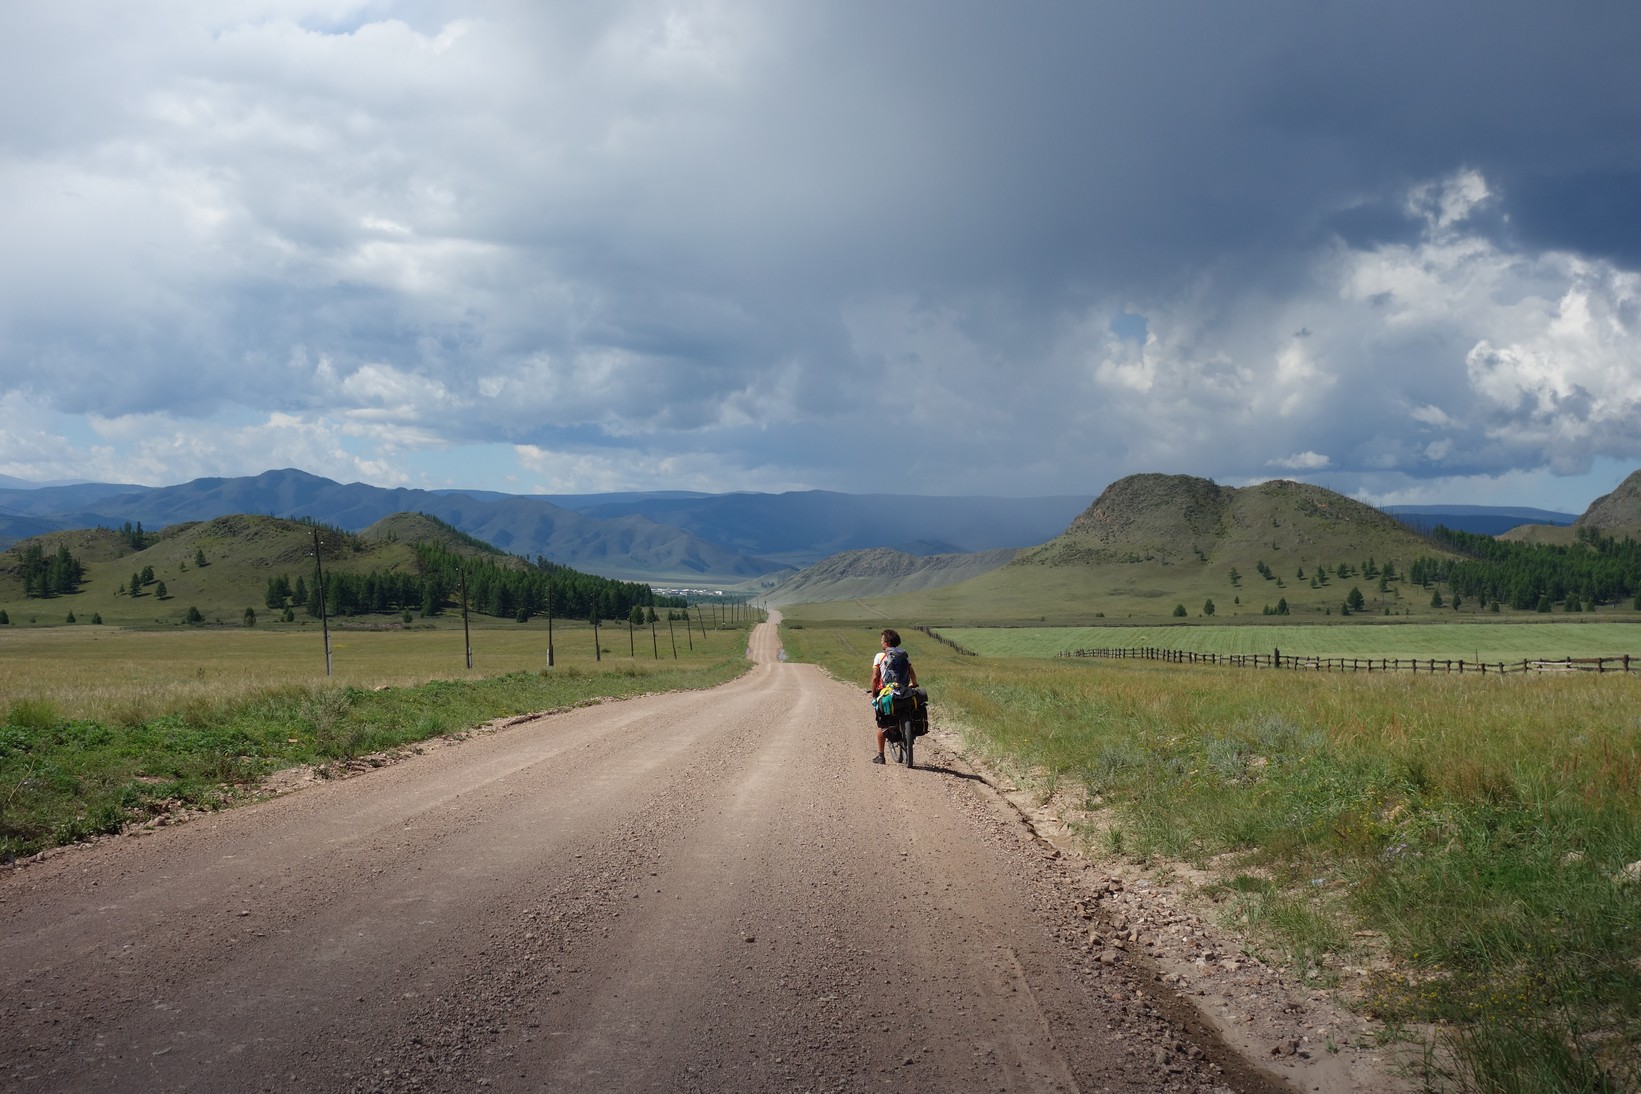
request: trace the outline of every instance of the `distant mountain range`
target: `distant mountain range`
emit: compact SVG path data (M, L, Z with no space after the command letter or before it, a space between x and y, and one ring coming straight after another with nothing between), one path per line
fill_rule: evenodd
M1523 525L1571 526L1577 519L1578 515L1527 507L1496 507L1465 505L1392 505L1381 509L1419 531L1427 531L1441 525L1453 530L1489 535L1498 535Z
M25 538L66 530L140 523L148 530L239 513L307 519L357 532L394 513L423 512L505 551L532 559L538 556L602 576L659 583L729 584L809 564L841 551L885 547L916 555L968 553L1027 546L1055 537L1090 500L1080 496L1025 498L854 495L819 491L714 495L676 492L559 496L528 496L479 491L389 489L357 483L343 485L293 468L238 478L205 478L169 487L87 483L30 487L0 485L0 549Z
M1088 495L1023 498L860 495L821 491L711 494L674 491L564 495L516 495L487 491L390 489L358 483L342 484L292 468L239 478L204 478L168 487L99 483L36 485L0 477L0 549L30 537L70 530L140 523L149 530L236 514L303 518L357 532L395 513L424 513L505 551L532 559L540 556L601 576L663 584L729 585L755 582L764 589L827 558L861 552L824 575L858 593L867 588L922 586L1007 562L1006 551L1040 547L1061 536L1091 504ZM1641 486L1641 472L1581 517L1534 508L1467 506L1391 506L1383 511L1419 531L1437 526L1494 535L1525 525L1534 536L1572 537L1574 524L1597 523L1606 530L1629 528ZM1170 487L1169 496L1183 505L1193 496ZM1153 476L1134 476L1126 484L1162 481Z

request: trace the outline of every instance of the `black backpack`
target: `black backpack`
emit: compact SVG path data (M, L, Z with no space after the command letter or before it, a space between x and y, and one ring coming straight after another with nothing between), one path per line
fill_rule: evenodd
M905 650L895 646L885 653L880 669L882 685L894 687L898 691L910 686L910 667L909 656Z

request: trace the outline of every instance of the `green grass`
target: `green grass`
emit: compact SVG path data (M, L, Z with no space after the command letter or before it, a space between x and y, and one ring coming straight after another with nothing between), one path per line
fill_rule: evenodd
M1280 673L1144 662L1049 660L1039 657L966 657L902 629L940 723L960 729L968 746L1086 809L1089 842L1144 860L1190 862L1222 879L1212 890L1227 917L1300 977L1336 987L1389 1028L1439 1021L1460 1063L1452 1074L1428 1076L1437 1087L1492 1091L1637 1089L1641 1068L1641 888L1623 879L1641 852L1641 684L1637 676L1507 677ZM783 634L790 657L820 663L850 681L865 679L877 626L804 624ZM1346 972L1367 955L1352 951L1358 930L1373 931L1395 961L1396 974L1361 978Z
M678 634L679 656L674 660L666 629L634 636L638 656L629 656L626 627L601 629L603 660L596 660L588 625L555 626L555 668L545 670L545 627L513 624L474 631L474 670L467 670L461 631L343 631L333 636L334 677L326 678L319 631L301 635L232 628L141 633L109 628L30 629L0 638L0 861L105 832L181 807L216 808L246 795L260 778L286 765L317 764L387 750L504 717L653 692L714 686L745 671L746 628Z
M941 635L978 654L996 657L1053 657L1075 649L1148 647L1202 653L1267 655L1278 647L1285 655L1372 658L1463 658L1471 662L1519 662L1523 659L1608 656L1630 653L1641 657L1641 626L1637 622L1387 623L1365 621L1341 625L1282 623L1261 626L1204 624L1139 627L1029 627L1013 628L941 627Z

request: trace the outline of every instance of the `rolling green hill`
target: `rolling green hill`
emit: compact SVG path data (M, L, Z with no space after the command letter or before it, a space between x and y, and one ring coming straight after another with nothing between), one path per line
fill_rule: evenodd
M186 623L193 608L205 623L241 624L247 608L255 611L259 625L276 625L280 612L266 607L271 578L311 584L314 572L314 531L318 528L326 577L420 574L417 545L431 545L462 558L477 559L504 572L531 570L533 565L422 513L399 513L380 520L359 534L299 521L258 515L236 515L174 525L154 533L99 528L53 533L17 544L0 555L0 607L13 625L61 626L70 622L142 628ZM48 596L26 595L22 572L24 557L32 546L51 556L66 550L84 569L77 591ZM622 583L554 567L553 585L595 596ZM299 603L295 613L297 623L308 619ZM476 598L475 610L485 610Z
M1522 525L1501 535L1501 539L1531 544L1563 546L1576 542L1580 529L1594 528L1606 535L1621 538L1625 536L1641 539L1641 469L1631 474L1613 491L1596 499L1571 526L1532 524Z
M1366 613L1437 617L1426 592L1401 581L1415 558L1452 555L1378 510L1323 488L1285 480L1236 489L1195 477L1148 474L1128 477L1112 484L1059 538L1021 552L1006 566L961 583L918 593L790 609L789 617L915 619L921 622L1029 622L1078 623L1170 620L1180 605L1190 618L1203 617L1211 599L1217 621L1259 616L1285 599L1292 614L1312 619L1339 614L1352 587L1362 590ZM1379 576L1388 562L1398 576L1379 588Z
M246 607L266 616L265 596L269 577L309 578L313 569L313 524L257 515L237 515L174 525L142 537L140 548L120 532L98 529L54 533L15 545L0 556L0 603L14 623L64 624L71 612L79 624L89 624L97 615L108 625L143 627L181 623L192 606L209 622L240 622ZM320 528L327 571L362 574L373 570L401 571L414 567L413 540L392 541ZM50 553L64 547L84 564L84 578L75 594L25 598L17 569L21 555L34 542ZM151 566L154 583L140 586L140 595L130 596L131 579Z
M1575 522L1575 527L1584 528L1594 527L1607 535L1619 537L1627 535L1641 540L1641 469L1630 474L1614 491L1595 500Z

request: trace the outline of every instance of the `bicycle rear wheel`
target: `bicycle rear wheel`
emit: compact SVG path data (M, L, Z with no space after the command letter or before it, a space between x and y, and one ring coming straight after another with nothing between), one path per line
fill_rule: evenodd
M890 761L896 764L902 763L903 753L903 746L898 729L890 729L885 736L885 742Z
M913 749L913 743L915 739L914 727L910 718L903 718L900 723L899 732L902 740L901 744L904 766L909 769L914 766Z

